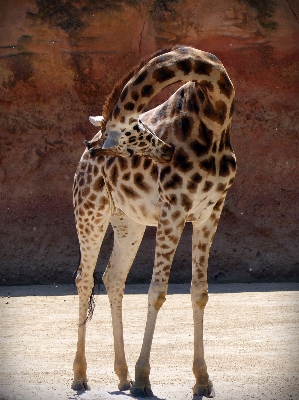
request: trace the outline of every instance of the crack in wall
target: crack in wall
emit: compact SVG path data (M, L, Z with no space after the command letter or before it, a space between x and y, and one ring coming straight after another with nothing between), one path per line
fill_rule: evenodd
M143 24L142 29L140 34L139 45L139 54L141 57L141 48L143 36L143 34L145 26L145 20L143 20Z
M297 15L290 4L288 0L286 0L286 4L287 3L295 18L298 22L299 23Z

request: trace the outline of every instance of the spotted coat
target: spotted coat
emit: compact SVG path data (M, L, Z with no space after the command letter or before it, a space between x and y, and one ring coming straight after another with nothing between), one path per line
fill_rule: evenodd
M230 128L234 102L234 91L233 86L221 62L213 55L188 47L181 46L154 56L128 80L107 107L99 132L92 141L88 142L76 172L74 183L74 205L81 255L76 281L79 295L79 326L77 352L74 363L74 377L73 388L88 388L86 372L85 343L86 320L93 283L93 273L103 238L110 221L114 230L114 248L108 265L103 277L111 305L115 350L115 371L120 380L119 387L122 391L131 387L132 396L152 395L149 377L149 356L157 313L165 300L172 261L186 221L193 223L192 245L192 278L191 291L195 329L193 370L196 380L193 393L213 397L213 388L208 376L203 354L202 323L204 308L208 298L207 273L209 250L216 231L226 194L234 179L236 168L236 159L230 143ZM135 256L147 225L157 226L155 258L152 279L149 291L149 305L147 322L142 349L135 370L135 380L132 386L129 380L123 344L123 331L121 306L126 278ZM166 86L181 80L183 85L165 102L154 109L143 112L148 102Z

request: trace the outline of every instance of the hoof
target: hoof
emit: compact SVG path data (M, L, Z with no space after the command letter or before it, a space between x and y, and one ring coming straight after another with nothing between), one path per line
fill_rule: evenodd
M73 390L78 391L86 391L91 390L91 388L87 381L76 381L78 382L73 382L72 386L71 387Z
M142 389L142 388L135 387L131 387L130 392L133 397L137 398L154 397L154 395L152 391L150 386L147 386Z
M118 385L118 389L121 391L126 391L130 389L131 387L131 382L127 381L125 382L119 383Z
M209 379L207 385L195 385L193 388L194 397L195 396L199 396L209 398L213 398L215 397L215 393L212 382Z

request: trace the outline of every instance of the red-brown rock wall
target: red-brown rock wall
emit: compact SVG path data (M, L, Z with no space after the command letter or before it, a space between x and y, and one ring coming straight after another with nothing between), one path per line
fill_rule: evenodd
M78 246L73 216L71 187L76 166L83 150L82 141L95 135L95 128L88 123L88 115L99 115L104 101L118 79L145 56L161 48L183 43L216 54L224 64L235 86L237 101L232 130L232 143L238 159L237 177L228 197L211 253L209 275L211 281L298 280L299 164L299 8L297 0L225 0L122 0L68 0L2 0L0 18L0 118L1 123L0 184L1 215L0 220L0 284L10 284L70 282L77 264ZM129 277L131 281L149 281L153 264L154 230L149 229ZM171 276L171 281L188 281L191 277L191 227L187 226L177 253ZM103 245L98 269L102 271L111 251L112 234L109 230Z

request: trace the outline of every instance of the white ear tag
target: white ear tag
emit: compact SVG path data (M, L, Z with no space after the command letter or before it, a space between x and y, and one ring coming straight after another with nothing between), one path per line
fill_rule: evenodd
M103 121L104 117L102 116L94 116L96 117L91 116L90 115L89 120L94 126L100 126L102 121Z

